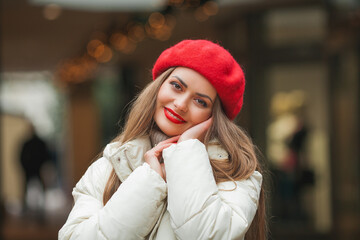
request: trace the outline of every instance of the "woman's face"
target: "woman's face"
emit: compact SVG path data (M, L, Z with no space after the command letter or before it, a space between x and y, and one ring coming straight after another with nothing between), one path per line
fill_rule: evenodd
M210 118L213 106L216 96L216 90L204 76L191 69L178 66L164 82L160 88L157 98L156 109L154 119L157 125L166 135L171 136L181 135L185 130Z

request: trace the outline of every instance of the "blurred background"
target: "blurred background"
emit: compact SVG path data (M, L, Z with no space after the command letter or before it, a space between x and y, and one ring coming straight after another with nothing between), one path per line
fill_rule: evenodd
M360 102L360 1L354 0L111 0L1 0L0 67L1 145L0 180L1 206L0 239L57 239L57 232L64 223L73 204L71 194L72 188L109 141L117 135L122 124L127 104L151 79L151 69L155 60L164 49L184 39L204 38L218 42L231 52L245 70L247 82L244 107L236 121L248 131L263 154L263 160L269 168L267 180L270 239L360 239L360 133L359 124Z

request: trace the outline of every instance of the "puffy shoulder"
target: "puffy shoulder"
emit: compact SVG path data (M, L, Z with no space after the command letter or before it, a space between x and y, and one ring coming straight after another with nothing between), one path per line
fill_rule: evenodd
M235 214L245 221L247 225L245 225L249 227L255 215L258 206L261 188L262 180L262 176L259 172L255 171L248 179L233 182L229 181L220 183L218 185L219 190L218 194L224 203L231 207Z
M219 192L221 196L225 197L229 194L233 194L241 196L246 196L250 197L250 198L255 205L258 205L258 200L259 200L262 182L262 175L259 171L254 171L252 175L248 178L243 180L233 182L229 181L225 182L222 182L218 184Z
M80 180L76 185L73 191L74 199L78 195L75 193L83 194L87 194L93 196L97 198L102 199L103 192L108 179L110 174L112 170L112 167L109 161L104 157L102 157L91 164L85 173Z

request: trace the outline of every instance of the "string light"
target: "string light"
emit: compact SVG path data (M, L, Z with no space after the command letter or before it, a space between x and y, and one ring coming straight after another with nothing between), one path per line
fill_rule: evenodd
M109 41L115 49L121 51L125 49L128 43L128 39L127 36L122 33L118 32L116 32L112 34Z
M139 42L143 40L145 37L145 31L143 25L142 25L139 23L132 23L129 28L128 32L128 36L131 40L135 42Z
M197 21L202 22L206 21L210 16L214 16L215 15L218 13L218 6L216 2L212 1L207 1L205 4L197 8L194 13L194 16Z
M99 63L106 63L112 60L115 53L113 50L126 54L132 54L136 49L138 43L142 41L147 37L163 41L169 40L176 25L176 18L172 15L168 13L152 12L145 23L137 21L129 21L121 30L119 29L108 35L103 32L97 31L92 34L86 48L86 53L83 57L68 59L60 64L58 72L59 76L67 82L76 83L84 81L91 78L95 71ZM206 21L209 17L217 14L219 9L218 4L214 1L206 1L203 5L201 0L169 0L168 5L171 8L185 9L190 8L194 9L194 16L196 20L201 22ZM61 8L54 4L49 4L44 10L44 17L50 20L55 19L61 14Z
M202 6L203 10L206 15L211 16L216 15L218 12L218 6L216 2L214 1L209 1L207 2Z
M97 55L96 60L100 63L104 63L108 62L112 59L113 55L113 52L109 46L105 45L103 45L103 49L102 53L98 56Z
M165 18L163 14L162 16L162 14L158 12L155 12L151 14L148 20L148 22L151 28L159 29L159 28L163 27L163 26L165 23Z
M77 57L65 60L59 64L58 69L56 73L57 78L58 78L65 82L72 83L80 83L85 81L91 78L93 75L97 67L97 64L95 60L86 54L85 55L81 57Z

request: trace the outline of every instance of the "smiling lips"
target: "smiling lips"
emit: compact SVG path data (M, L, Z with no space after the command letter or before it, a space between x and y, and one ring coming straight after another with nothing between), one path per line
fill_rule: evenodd
M164 113L167 118L168 119L172 122L176 124L181 124L186 122L182 117L177 114L171 109L164 107Z

